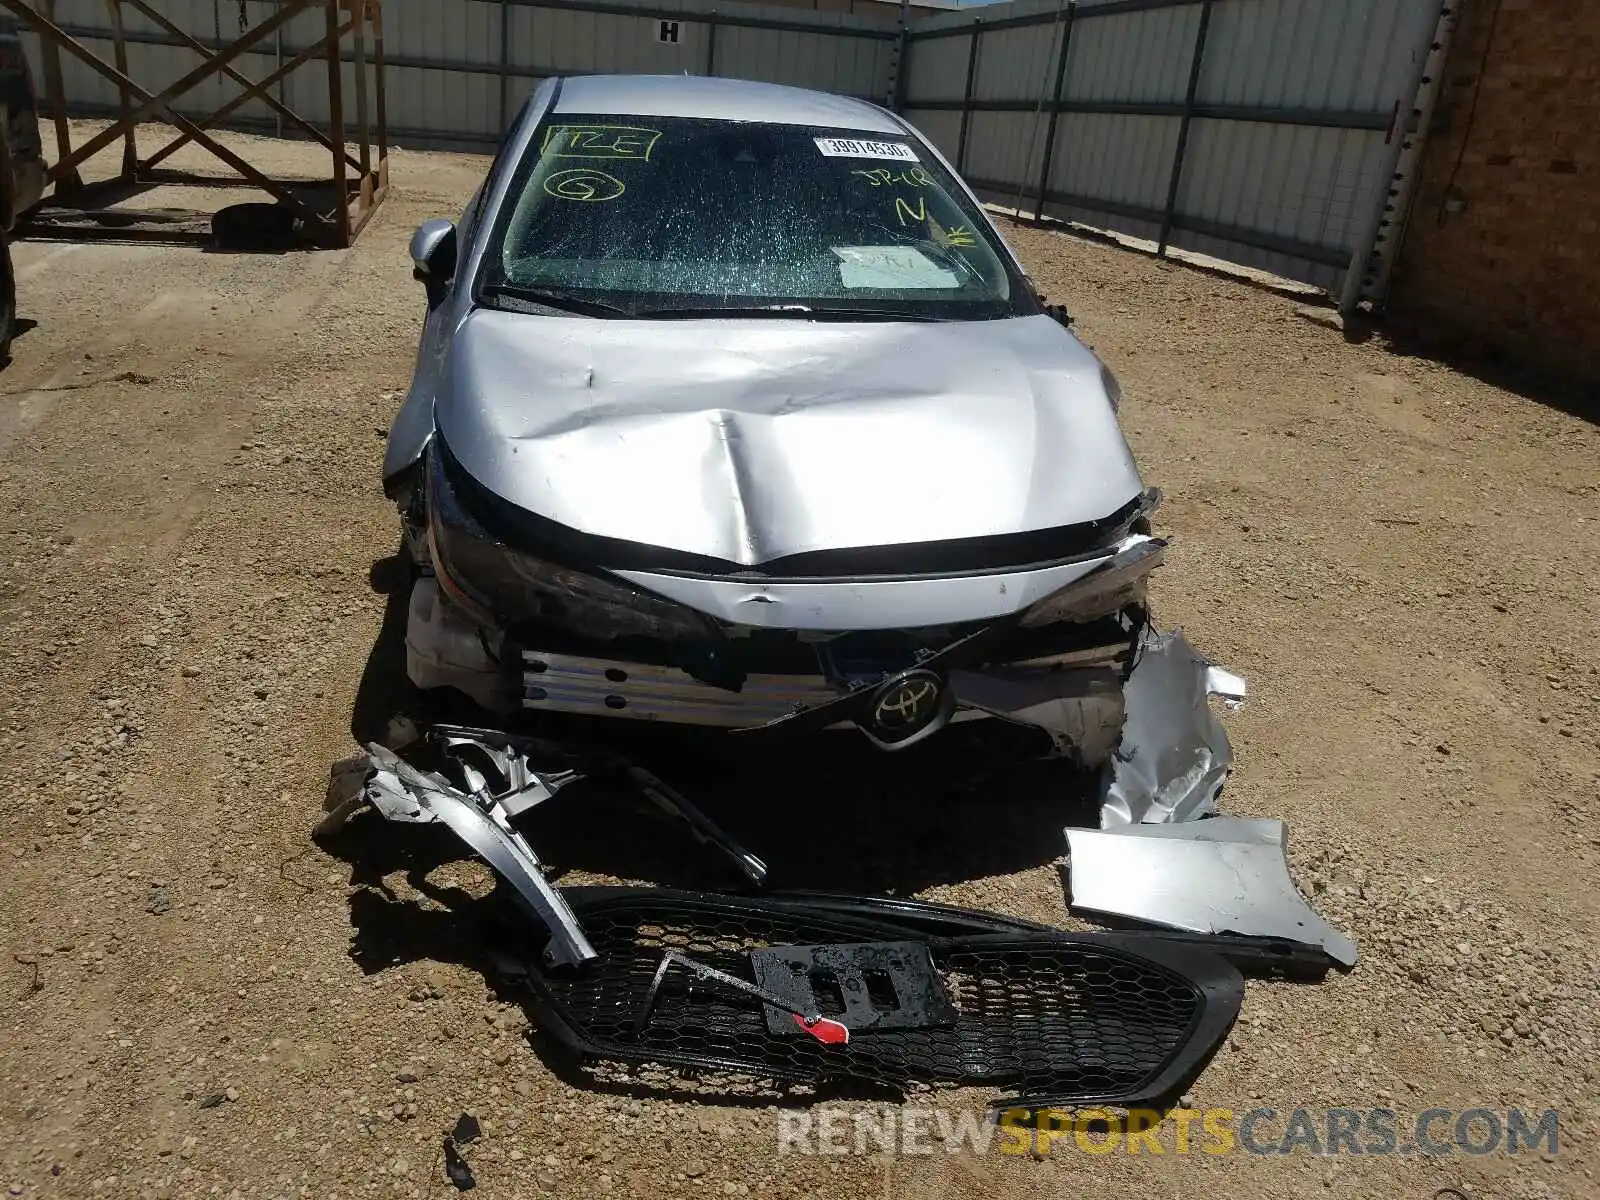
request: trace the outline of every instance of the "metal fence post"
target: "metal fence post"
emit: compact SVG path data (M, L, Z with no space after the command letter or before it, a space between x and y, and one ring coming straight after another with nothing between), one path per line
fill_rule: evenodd
M909 0L901 0L898 36L896 46L895 67L890 91L889 106L896 113L903 113L907 79L909 72L910 41L909 32Z
M500 9L500 34L501 42L498 66L499 70L499 132L502 137L509 126L509 78L511 6L510 0L501 0Z
M1047 128L1047 136L1043 150L1034 218L1037 223L1042 217L1049 177L1053 162L1055 138L1077 4L1077 0L1069 0L1065 26L1062 37L1053 92L1051 112Z
M1190 72L1174 157L1158 240L1158 257L1165 257L1174 218L1184 159L1202 67L1205 45L1214 0L1202 0Z
M982 22L981 17L975 17L973 21L963 99L956 160L956 166L958 173L964 170L976 66L978 56Z
M716 77L716 51L717 29L716 10L712 9L706 16L707 28L707 48L705 73L707 77Z
M1398 102L1385 156L1384 185L1356 240L1339 293L1339 311L1350 317L1364 298L1379 306L1386 298L1389 276L1402 244L1416 181L1416 171L1443 81L1443 74L1460 6L1457 0L1445 0L1425 43L1417 47L1414 54L1415 68L1406 104Z

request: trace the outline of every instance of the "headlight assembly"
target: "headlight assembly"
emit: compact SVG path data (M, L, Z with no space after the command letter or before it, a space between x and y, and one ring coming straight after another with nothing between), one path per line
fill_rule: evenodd
M1160 564L1167 544L1166 540L1131 534L1117 548L1116 552L1101 567L1029 607L1019 622L1024 627L1033 628L1067 622L1080 623L1115 613L1129 604L1142 600L1150 571Z
M430 540L436 569L445 588L487 620L501 626L532 622L558 627L575 634L602 639L637 636L665 639L701 639L717 636L711 619L691 609L595 573L572 569L521 551L496 538L463 503L443 461L448 452L437 440L429 452L427 485Z

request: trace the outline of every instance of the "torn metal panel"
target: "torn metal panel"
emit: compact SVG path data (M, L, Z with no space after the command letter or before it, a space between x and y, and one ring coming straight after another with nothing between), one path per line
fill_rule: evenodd
M1284 939L1321 948L1334 962L1347 969L1357 961L1356 943L1321 919L1296 890L1286 860L1287 829L1280 820L1217 817L1177 824L1138 824L1108 830L1066 829L1070 850L1070 906L1180 930Z
M469 795L438 774L418 770L386 748L369 743L367 757L337 764L330 785L330 814L315 830L319 834L337 831L362 805L369 805L388 820L406 823L443 823L515 889L516 893L552 934L546 954L555 964L576 965L593 959L596 955L561 893L544 878L539 859L525 838L512 827L507 812L481 787L477 796ZM348 794L352 782L364 768L364 778L356 795Z
M1124 719L1121 742L1102 775L1101 827L1106 829L1128 824L1188 821L1212 811L1232 762L1232 751L1226 733L1209 704L1210 695L1219 695L1233 708L1242 703L1247 689L1243 679L1208 662L1178 629L1166 634L1145 634L1135 666L1124 686Z
M428 742L446 757L455 778L419 769L381 745L369 744L367 754L336 763L331 770L325 817L314 830L314 837L337 833L360 809L370 806L387 820L403 823L443 823L505 879L553 936L545 954L555 964L576 965L591 960L595 954L560 892L545 880L538 855L511 821L575 782L593 778L615 778L636 790L663 812L683 822L696 841L719 850L754 887L764 884L767 864L740 845L687 798L648 771L608 754L568 752L556 745L495 730L439 724L428 731Z

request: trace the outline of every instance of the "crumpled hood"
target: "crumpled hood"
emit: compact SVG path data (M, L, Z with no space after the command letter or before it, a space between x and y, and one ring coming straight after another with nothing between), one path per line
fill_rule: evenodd
M479 309L456 330L435 402L436 425L457 460L486 488L518 506L583 532L751 565L806 551L971 538L1065 526L1105 517L1138 495L1142 485L1091 352L1049 317L950 323L813 322L787 319L639 320L545 317Z

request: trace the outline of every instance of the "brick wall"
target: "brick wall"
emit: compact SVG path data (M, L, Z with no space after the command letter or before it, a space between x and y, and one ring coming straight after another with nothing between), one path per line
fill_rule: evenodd
M1600 0L1462 0L1464 5L1391 290L1388 313L1398 326L1421 340L1507 360L1541 374L1592 385L1600 384Z

